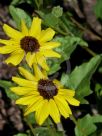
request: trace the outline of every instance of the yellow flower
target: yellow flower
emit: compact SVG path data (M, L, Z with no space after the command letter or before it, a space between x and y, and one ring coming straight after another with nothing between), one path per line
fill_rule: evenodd
M10 54L10 57L6 59L5 63L6 61L7 65L8 63L12 63L13 65L17 65L23 60L24 56L26 60L30 67L31 67L33 63L37 63L38 64L43 68L47 70L49 70L48 66L46 62L46 58L49 57L57 57L59 58L60 56L61 55L54 51L52 49L59 46L60 44L59 42L55 42L51 41L54 35L55 35L55 31L53 29L49 28L48 28L45 30L41 30L41 19L37 17L36 17L32 19L34 20L33 21L30 29L27 28L24 21L21 21L21 32L16 30L5 24L4 24L3 28L5 32L10 38L11 39L7 40L0 39L0 43L5 44L5 46L0 47L0 53L3 54Z
M23 96L17 100L16 103L17 104L26 105L27 107L25 111L25 115L27 115L32 112L35 112L35 118L38 124L40 125L45 121L48 116L52 117L55 123L59 123L60 121L60 117L61 115L65 117L65 118L69 117L70 114L72 114L72 112L69 106L69 104L76 106L79 106L80 102L74 98L72 97L75 95L75 91L68 89L64 89L60 82L57 80L52 80L48 79L46 72L44 71L41 72L38 66L36 65L34 65L34 67L35 75L32 74L25 69L21 67L19 67L20 74L25 78L15 77L13 77L12 80L20 86L14 87L12 87L11 90L18 95L19 95Z

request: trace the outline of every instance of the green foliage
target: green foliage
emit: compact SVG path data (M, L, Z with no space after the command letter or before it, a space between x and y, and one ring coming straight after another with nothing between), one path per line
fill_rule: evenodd
M12 0L11 5L15 6L23 3L27 3L33 6L34 6L34 1L36 0Z
M102 19L102 0L97 0L97 2L94 8L95 13L97 17L98 18Z
M0 80L0 87L4 88L4 89L6 92L7 96L13 100L17 100L15 99L20 98L10 90L10 87L14 86L14 84L12 82L4 80Z
M15 135L13 136L28 136L28 135L23 133L19 133Z
M96 123L100 123L98 122L102 123L102 116L100 115L90 116L88 113L87 115L80 119L78 119L75 129L75 132L76 136L88 136L94 132L95 132L97 128L95 124Z
M63 8L59 6L55 7L52 9L52 15L57 17L61 17L63 13Z
M62 83L68 88L72 88L72 89L76 90L76 98L78 98L79 99L81 103L89 103L83 98L86 96L87 96L92 93L91 89L90 88L90 81L92 77L92 76L96 70L100 63L102 58L100 58L102 57L98 55L94 57L89 61L90 62L85 63L80 66L76 67L72 72L71 74L67 75L63 74L61 79Z
M62 57L59 59L50 59L48 62L50 66L50 69L49 74L53 74L54 73L60 69L60 64L66 60L70 59L70 57L73 51L76 49L77 45L86 46L87 46L87 43L80 38L79 37L71 36L68 36L64 37L57 37L53 40L58 41L61 43L61 46L57 48L56 47L56 51L60 54L61 54Z
M36 128L35 131L36 135L41 136L63 136L63 133L58 131L56 133L54 129L54 128L40 127Z
M14 20L16 24L18 29L20 30L21 28L21 20L24 20L27 26L30 27L31 25L31 19L29 15L23 10L19 8L15 8L14 6L10 6L9 9L10 13Z

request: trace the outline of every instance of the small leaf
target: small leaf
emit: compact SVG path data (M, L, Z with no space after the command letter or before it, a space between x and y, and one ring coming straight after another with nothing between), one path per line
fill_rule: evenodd
M59 131L56 132L54 128L49 129L45 127L37 127L39 128L35 128L35 131L36 135L41 136L63 136L63 132L59 132Z
M51 13L58 18L59 17L61 17L63 13L63 8L59 6L56 6L55 8L54 6Z
M29 135L22 133L20 133L15 135L13 136L27 136Z
M58 37L53 40L61 43L61 46L55 49L60 55L61 53L61 58L59 59L52 59L48 60L49 66L50 64L50 69L49 73L50 75L54 73L60 69L60 64L65 61L69 59L73 51L76 49L77 45L81 45L82 43L82 46L87 46L85 42L84 44L84 42L81 38L72 36L68 36L64 37Z
M92 118L88 113L86 116L81 119L78 119L77 126L76 124L75 131L75 135L78 136L88 136L94 132L97 130L95 129L97 129L92 120Z
M90 88L90 80L92 76L96 70L100 63L102 58L100 58L102 57L98 55L94 57L90 60L90 61L79 66L74 69L71 74L65 76L63 75L61 79L61 81L63 81L62 83L68 88L70 88L76 90L76 97L79 101L80 99L80 102L85 104L85 103L87 104L88 102L83 98L86 96L87 96L92 93L91 89Z
M15 100L19 98L17 95L10 90L10 87L14 86L14 84L12 82L3 80L0 80L0 87L4 88L5 92L6 92L7 96L13 100Z
M31 19L29 15L23 10L19 8L15 8L14 6L11 6L9 7L10 13L16 23L18 29L20 30L21 28L21 20L24 20L26 24L28 27L28 29L31 25L32 20Z
M98 18L102 19L102 0L97 0L97 2L94 8L95 13L97 17Z
M93 122L96 123L102 123L102 115L96 115L92 117Z

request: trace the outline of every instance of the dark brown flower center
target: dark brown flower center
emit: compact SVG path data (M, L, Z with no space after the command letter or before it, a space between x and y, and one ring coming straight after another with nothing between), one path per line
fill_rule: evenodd
M47 80L41 79L40 81L39 79L38 86L38 90L41 96L43 96L44 99L49 99L53 98L53 96L57 95L58 91L57 87L55 85L51 80Z
M40 46L38 40L31 36L25 36L25 37L21 39L20 44L22 49L26 51L24 52L37 52L38 51Z

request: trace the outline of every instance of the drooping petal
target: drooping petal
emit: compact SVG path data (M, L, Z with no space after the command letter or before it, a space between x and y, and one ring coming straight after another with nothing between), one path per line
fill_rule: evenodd
M32 95L30 96L23 97L17 100L16 99L16 104L26 105L30 105L31 104L35 102L33 101L36 101L40 98L37 96ZM37 93L37 91L35 92ZM39 94L37 94L37 95L38 95Z
M39 81L39 79L43 79L47 78L45 74L44 75L37 64L35 64L33 65L35 76Z
M62 56L60 54L52 50L45 50L47 51L43 51L42 54L44 54L45 57L55 57L60 58Z
M31 81L17 77L12 77L12 80L16 83L21 86L34 88L35 90L37 87L37 82Z
M32 67L33 62L34 63L37 63L35 53L31 54L31 52L28 52L26 56L26 60L30 68L31 67Z
M56 48L56 47L60 46L60 43L58 42L45 42L47 43L43 43L40 48L40 50L44 50Z
M54 98L56 105L57 105L60 112L62 116L66 117L65 118L69 117L69 114L71 114L71 110L69 109L68 104L62 96L57 97L59 96L55 96Z
M40 104L41 106L44 100L43 97L39 96L39 99L37 101L33 101L35 102L31 105L29 105L25 111L25 115L24 113L25 116L32 112L36 111L40 106Z
M29 35L32 36L36 37L35 38L39 37L39 36L41 32L41 19L37 17L34 17L33 20L31 27L29 31Z
M58 108L56 104L53 99L50 99L49 101L50 115L54 121L55 123L59 123L60 121L60 116Z
M49 28L45 29L47 30L42 30L41 32L40 39L39 37L40 42L46 42L52 40L53 36L55 35L55 31L53 29Z
M35 54L37 55L36 56L38 64L44 69L46 69L48 72L49 68L47 64L46 59L40 52Z
M43 123L49 115L49 105L48 100L44 100L44 104L43 102L42 106L40 106L37 110L35 114L36 119L39 125L43 124Z
M5 25L4 23L3 28L6 34L10 37L14 39L21 39L24 35L20 32L14 29L6 24Z
M25 36L28 35L28 29L24 21L25 20L21 20L21 30L22 32Z
M30 94L34 94L36 92L33 90L37 90L34 88L35 89L28 87L14 87L10 88L11 90L12 91L18 95L23 95Z
M24 55L24 51L19 51L21 52L15 52L17 53L13 52L10 57L5 60L5 61L8 65L10 63L16 66L17 65L23 60Z
M79 106L80 102L74 98L67 96L65 96L65 97L69 104L76 106Z
M33 76L35 75L33 75L29 72L27 72L29 71L23 68L24 67L19 67L20 74L21 73L26 79L30 80L34 81L32 80L36 81L36 78Z

